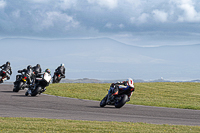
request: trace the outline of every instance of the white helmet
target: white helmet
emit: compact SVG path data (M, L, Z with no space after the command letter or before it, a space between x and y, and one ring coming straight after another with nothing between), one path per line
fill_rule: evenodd
M64 64L59 65L62 66L64 66Z
M131 87L134 87L134 82L132 78L128 78L127 80L127 84Z

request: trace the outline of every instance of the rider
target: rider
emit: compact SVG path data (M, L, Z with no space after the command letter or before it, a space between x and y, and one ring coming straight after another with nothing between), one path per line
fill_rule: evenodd
M33 83L34 83L34 79L35 79L32 66L30 65L28 65L27 68L28 69L18 70L18 73L22 73L23 72L27 74L28 76L27 81L27 85L29 85Z
M51 76L50 68L49 70L48 68L44 71L46 72L50 75L48 76ZM47 85L48 86L49 85L51 80L50 80Z
M130 99L135 88L134 86L134 82L132 78L128 78L126 81L114 83L111 84L108 94L107 103L111 102L113 100L114 96L117 96L119 92L120 91L130 89L134 90L133 91L132 90L130 94L128 94L128 101L130 101Z
M61 78L65 78L65 69L64 64L62 64L56 69L55 70L56 72L60 74L61 74Z
M27 92L28 93L24 95L27 95L32 93L31 89L32 90L34 90L38 83L39 84L41 80L42 82L42 78L37 78L35 81L35 82L32 86ZM51 80L51 74L50 69L46 69L45 71L46 72L43 72L37 74L40 76L45 74L43 73L47 72L45 73L48 73L48 76L50 76L50 79L48 83L47 81L45 86L49 86ZM46 88L44 88L43 92L46 91ZM37 81L37 79L38 79L38 80ZM32 87L33 87L33 88L32 89Z
M37 74L42 72L41 66L40 68L40 64L37 64L37 65L33 67L33 72L35 73L36 77L40 78L40 75Z
M51 75L50 68L49 70L48 68L44 71L47 72L50 77ZM38 76L44 75L43 74L45 73L43 72L39 73L38 72ZM49 81L47 84L47 87L50 83ZM37 79L36 81L36 85L38 83ZM42 77L40 77L40 78L41 78Z
M4 64L2 66L0 66L1 69L7 72L6 75L7 76L7 80L9 80L12 73L11 66L10 66L10 62L8 61L6 62L6 64ZM9 73L7 74L7 73ZM3 68L2 67L3 67ZM9 74L9 75L8 75Z

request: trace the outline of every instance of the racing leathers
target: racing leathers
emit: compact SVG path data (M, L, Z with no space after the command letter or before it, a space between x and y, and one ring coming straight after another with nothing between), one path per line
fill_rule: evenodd
M61 74L61 78L65 78L65 67L63 66L59 66L56 70L55 68L55 72L59 74Z
M30 86L30 84L33 84L35 79L35 76L33 72L32 68L28 69L18 70L18 73L20 73L24 72L28 77L27 78L27 85Z
M5 63L7 64L4 64L1 66L0 67L2 70L1 72L0 70L0 75L2 75L3 71L6 72L6 78L2 79L5 80L7 80L5 79L9 80L12 73L11 67L9 62Z
M37 65L33 67L33 71L35 74L36 78L40 78L42 76L37 73L41 73L42 72L41 68L39 64L37 64Z

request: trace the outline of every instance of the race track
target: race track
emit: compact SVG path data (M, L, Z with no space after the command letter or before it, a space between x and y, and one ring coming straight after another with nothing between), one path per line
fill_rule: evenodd
M12 92L13 86L9 85L1 84L0 87L0 117L36 117L41 118L64 119L81 120L104 121L113 121L136 122L142 122L156 124L163 124L186 125L196 125L200 126L200 110L175 109L171 108L166 108L143 106L126 104L125 106L120 109L114 108L114 106L107 106L103 108L99 107L99 101L80 100L82 99L66 98L46 95L42 94L35 97L25 96L25 91L21 91L17 93Z

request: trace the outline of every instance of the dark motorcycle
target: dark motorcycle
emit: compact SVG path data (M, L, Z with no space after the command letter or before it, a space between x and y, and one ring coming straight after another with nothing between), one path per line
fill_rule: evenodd
M37 96L35 95L40 94L46 90L45 87L48 86L51 80L51 75L46 72L43 74L43 78L36 78L35 81L35 85L34 86L30 86L26 92L25 94L27 97L30 93L31 96Z
M113 105L117 108L120 108L126 104L126 102L130 101L129 100L128 95L131 95L129 94L135 90L133 89L129 89L125 90L120 90L118 95L117 96L113 96L115 97L108 103L107 102L108 94L102 99L100 103L100 107L103 107L107 105Z
M0 83L3 83L6 79L7 81L7 74L5 70L1 70L0 73Z
M17 78L15 82L14 83L14 87L13 92L19 92L19 90L25 90L23 89L28 87L27 82L28 74L27 74L23 72L19 72L21 71L18 72L22 74L21 75L17 75Z
M56 71L55 73L54 71L53 79L52 83L59 83L62 78L61 79L61 74L60 73Z

